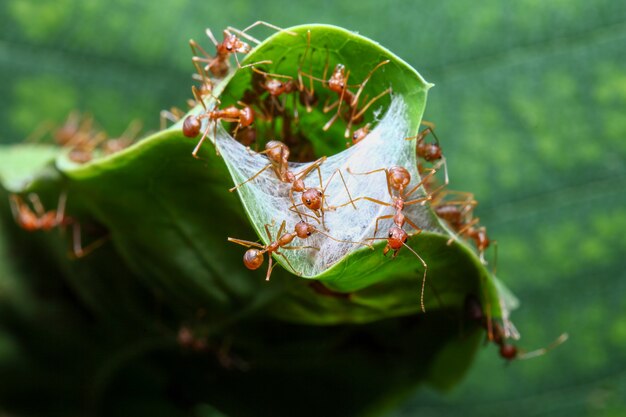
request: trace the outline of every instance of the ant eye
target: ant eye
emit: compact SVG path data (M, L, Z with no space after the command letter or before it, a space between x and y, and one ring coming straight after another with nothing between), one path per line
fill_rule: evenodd
M391 231L388 236L390 238L394 237L393 236L393 234Z
M311 200L310 199L306 199L306 203L309 204L311 203Z
M227 46L227 48L225 48L229 51L232 51L233 47L232 49L232 46Z
M311 232L307 232L307 236L311 236L312 233Z

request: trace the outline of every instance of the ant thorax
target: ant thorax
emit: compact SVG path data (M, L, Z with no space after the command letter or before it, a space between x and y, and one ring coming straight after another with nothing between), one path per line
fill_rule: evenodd
M415 142L404 140L409 135L411 123L406 104L400 96L393 96L389 106L376 124L358 144L316 163L316 169L311 169L312 162L299 163L288 162L289 148L276 141L267 143L263 152L254 152L237 142L221 124L217 128L217 144L233 177L243 202L255 202L246 206L252 221L259 226L267 225L273 240L283 220L287 231L293 232L295 225L303 221L343 242L330 239L320 233L314 233L304 241L299 237L291 245L303 245L316 248L280 251L292 265L298 265L298 274L313 276L327 269L349 253L365 247L354 242L362 242L374 236L376 219L382 216L389 217L378 221L377 239L387 239L387 232L401 219L395 214L398 207L402 214L424 230L444 232L427 205L417 204L404 206L394 198L416 186L421 181L416 166ZM389 168L392 195L390 195L386 174L354 175L348 173L377 170ZM356 210L350 203L346 187L353 198L366 196L389 204L385 206L364 200L358 201ZM396 251L413 231L405 226L398 239L389 242ZM411 199L425 197L423 189L419 188L412 194ZM266 236L262 236L263 245L272 244ZM345 184L336 172L341 171ZM298 236L305 231L295 229Z

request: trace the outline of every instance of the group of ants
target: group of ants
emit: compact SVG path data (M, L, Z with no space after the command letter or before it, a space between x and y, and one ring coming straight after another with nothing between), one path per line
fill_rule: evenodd
M269 161L259 172L232 188L231 192L251 182L269 168L279 181L290 186L291 209L301 218L290 231L283 220L274 239L267 224L265 228L269 244L264 244L228 237L229 241L248 247L243 258L244 266L254 271L263 265L265 253L270 257L265 279L270 280L273 264L272 253L282 257L295 273L296 271L280 250L319 249L309 246L290 246L296 237L304 241L316 232L338 242L359 244L372 248L370 243L339 240L330 235L324 224L324 211L333 210L363 200L391 208L392 213L377 218L374 237L365 240L387 240L383 255L392 251L394 259L403 246L419 259L424 268L421 295L421 309L425 311L423 298L428 264L406 243L409 237L403 226L408 223L418 234L423 230L403 214L406 206L430 202L431 209L458 235L474 242L482 262L486 264L484 254L492 242L483 226L478 226L479 219L472 215L477 203L472 193L447 190L448 179L446 162L432 123L422 122L426 129L405 140L416 140L417 168L422 177L418 184L410 188L411 175L405 167L393 166L362 173L349 172L354 175L385 174L390 199L383 201L365 196L352 199L340 170L336 170L323 187L320 168L326 158L320 158L300 172L293 172L289 166L290 146L285 141L269 140L260 154L265 155ZM210 54L194 40L190 41L196 73L192 76L200 85L191 87L194 98L187 103L191 107L201 104L203 112L186 116L182 124L182 134L189 138L201 137L192 153L195 158L212 127L216 131L218 122L231 123L232 135L248 145L256 141L255 120L271 121L283 117L283 131L290 131L291 120L298 120L298 104L310 113L319 101L315 88L316 81L338 99L324 104L322 113L335 112L322 129L326 132L338 119L346 122L345 137L351 139L347 146L356 145L367 137L371 129L371 122L351 131L353 127L364 123L365 112L378 100L391 92L389 88L376 95L365 104L360 104L361 96L366 85L374 73L390 61L386 60L376 65L359 84L349 85L350 70L339 62L328 77L328 58L321 78L304 71L303 67L310 49L310 32L307 32L307 46L301 57L297 77L262 71L259 67L272 61L261 61L245 65L240 64L237 54L247 54L251 49L249 42L261 43L246 32L256 26L264 25L292 36L300 35L259 20L242 31L228 26L220 43L208 28L205 32L215 46L215 54ZM111 138L93 126L93 119L72 113L63 127L54 130L56 144L70 149L69 158L76 163L85 163L91 160L96 150L105 155L117 152L131 145L139 133L140 125L134 121L120 137ZM56 210L46 211L35 194L28 195L32 208L18 195L10 195L11 210L18 225L28 231L73 227L71 257L78 258L86 255L103 243L107 237L99 238L84 248L81 243L80 222L65 214L67 195L62 193ZM464 310L466 319L487 330L487 340L498 346L500 357L508 360L529 358L543 354L566 339L564 334L549 346L532 352L523 352L506 340L516 334L506 319L502 325L485 313L478 298L470 293L465 300ZM254 73L252 88L238 104L219 108L220 100L212 95L215 81L224 78L231 70L231 56L235 59L238 71L248 68ZM327 207L325 190L337 172L343 183L350 201L340 206ZM161 112L161 127L167 120L178 122L184 115L183 111L174 108ZM377 238L378 222L385 219L392 219L393 223L385 238ZM320 187L310 187L305 184L305 178L317 169L320 179ZM192 347L195 339L189 337L187 327L183 327L186 336L184 344ZM434 175L443 167L445 180L441 185ZM333 294L319 285L312 285L321 294ZM420 188L426 192L425 197L411 198ZM210 97L216 105L209 110L204 102ZM291 109L285 103L290 94L294 99ZM294 193L301 193L301 203L296 204ZM308 209L311 214L300 211L298 207ZM215 135L216 150L219 154Z

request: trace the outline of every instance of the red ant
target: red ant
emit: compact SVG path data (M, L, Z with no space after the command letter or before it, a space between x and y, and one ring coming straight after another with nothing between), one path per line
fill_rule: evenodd
M271 107L269 111L270 115L273 115L275 109L282 113L285 108L284 100L281 104L277 98L285 94L290 94L298 91L298 87L291 77L287 75L274 74L265 72L253 67L252 70L263 76L264 80L258 85L261 89L268 92L271 103ZM296 97L294 95L294 112L297 111L295 104ZM280 78L286 79L286 81L281 81Z
M243 182L230 189L231 193L243 185L253 180L268 168L272 168L280 181L284 183L292 184L290 191L290 199L292 203L292 208L302 219L302 213L297 211L297 207L303 205L313 212L317 218L321 218L322 225L326 230L324 219L324 213L327 208L324 206L325 200L325 192L336 173L339 173L341 179L348 194L350 201L355 209L356 209L342 174L338 168L331 176L324 187L319 166L327 159L324 157L320 158L303 170L297 173L293 173L289 168L288 163L288 158L290 154L289 147L280 141L270 141L265 145L265 150L258 154L267 154L270 163L264 167L252 176ZM311 188L306 186L303 179L310 174L313 170L317 170L320 181L320 187ZM302 203L296 205L293 195L294 192L302 193L301 197Z
M365 240L387 240L387 244L382 252L385 256L389 251L393 251L393 259L397 256L399 250L404 246L414 254L420 261L424 268L424 272L421 290L420 302L422 311L425 312L424 299L424 292L426 280L427 268L427 264L420 255L407 245L408 235L403 229L404 224L407 223L416 230L418 234L422 232L421 228L403 214L404 207L409 205L418 204L423 204L432 199L430 195L407 201L407 199L419 189L425 182L427 178L422 179L419 183L407 192L405 192L406 188L411 182L411 176L407 169L398 166L394 166L390 168L382 168L363 173L352 173L349 168L347 171L354 175L368 175L379 172L385 172L388 191L392 201L391 203L364 196L352 200L355 202L363 199L384 206L391 207L396 211L395 214L376 217L374 237ZM389 230L387 238L376 238L379 221L393 218L394 225ZM433 175L436 171L434 168L428 175ZM397 194L396 196L392 192L392 188Z
M296 36L295 32L286 31L278 27L262 21L257 21L243 30L238 30L232 27L229 27L223 31L223 40L221 43L217 41L211 30L207 28L206 33L216 47L216 54L214 58L209 54L194 41L190 39L190 45L194 56L193 58L194 62L201 62L206 64L204 68L205 72L211 72L215 77L222 78L227 74L230 67L229 62L230 57L233 53L239 69L263 63L271 63L271 61L262 61L252 64L241 66L237 57L237 53L247 54L251 49L250 45L241 40L238 35L259 44L260 41L244 33L257 25L264 25L273 29ZM197 56L197 50L204 56L204 58Z
M235 136L239 128L245 128L249 126L254 122L255 114L252 108L244 103L238 102L243 107L240 109L233 105L227 107L223 109L214 109L209 111L204 104L203 100L199 96L198 90L194 87L192 91L205 110L205 112L199 115L190 115L185 118L182 129L183 133L186 137L195 138L200 132L202 124L202 119L205 118L214 123L214 136L216 151L217 153L217 121L220 120L228 122L236 122L237 126L235 130ZM197 154L200 148L207 136L210 128L210 123L206 128L200 140L191 154L197 159Z
M368 245L364 243L347 241L337 239L318 229L309 223L301 221L296 224L293 232L284 233L286 222L283 221L277 233L277 239L273 240L272 236L269 230L269 225L265 224L265 229L268 239L271 243L265 245L255 242L237 239L229 237L228 241L250 248L245 253L243 258L244 264L249 270L255 270L262 266L265 252L269 254L269 264L265 280L269 281L273 267L273 262L272 253L282 256L289 266L296 274L300 275L291 264L286 256L278 250L284 249L288 250L309 249L319 250L319 248L310 246L287 246L297 237L301 239L306 239L315 233L319 233L333 240L343 243L354 243Z
M406 140L410 140L417 139L416 153L418 157L422 158L428 162L431 162L443 159L442 151L439 142L439 140L435 133L435 124L427 121L421 121L421 124L428 127L414 136L406 138ZM425 138L429 133L432 134L435 139L435 143L426 143Z
M370 127L371 127L370 123L367 123L366 125L354 131L352 135L352 145L354 145L358 143L364 139L370 132ZM348 143L346 143L347 147L351 145Z
M40 230L47 231L57 227L62 227L73 224L73 240L71 257L76 258L80 258L90 253L104 242L108 237L108 235L93 242L86 247L82 247L81 232L80 224L73 219L65 215L65 211L67 200L67 195L65 192L60 195L56 210L45 211L40 199L36 194L29 194L29 198L34 209L34 211L17 195L10 195L10 203L13 216L18 226L27 231L32 232Z
M65 210L67 199L67 193L61 193L56 210L45 211L45 210L39 198L36 194L29 194L29 198L34 208L34 211L24 202L20 196L16 195L11 195L10 200L12 212L16 222L22 229L30 232L40 230L47 231L64 224L65 218Z
M458 235L463 236L474 241L480 256L481 261L485 263L484 253L493 242L489 238L485 227L473 227L479 222L479 218L472 219L472 212L477 203L472 193L457 191L448 191L441 193L437 193L433 200L432 205L437 216L445 220ZM445 196L450 194L462 196L465 199L444 201ZM454 238L450 238L447 243L449 246L454 240Z
M386 60L379 63L370 71L361 84L353 86L349 85L348 81L350 74L350 70L346 71L344 64L337 64L333 72L328 80L326 79L329 62L328 54L322 80L309 74L303 74L311 79L322 82L323 86L339 95L339 99L331 105L326 104L323 110L325 114L336 107L338 108L335 114L324 126L322 130L327 131L341 114L341 107L344 101L351 111L344 137L349 138L352 124L359 120L371 105L384 96L391 92L391 87L385 90L373 98L364 106L358 111L358 104L359 98L365 86L376 70L382 66L388 64L391 60ZM349 87L355 87L359 87L356 94L349 90Z
M466 316L469 320L479 323L488 333L488 340L492 341L499 347L499 355L504 359L508 361L529 359L535 357L543 355L563 343L569 338L567 333L561 334L556 340L546 347L538 349L534 351L528 352L521 351L517 346L507 342L507 337L503 327L497 322L486 317L483 313L482 307L478 298L471 294L468 294L465 299L464 308Z

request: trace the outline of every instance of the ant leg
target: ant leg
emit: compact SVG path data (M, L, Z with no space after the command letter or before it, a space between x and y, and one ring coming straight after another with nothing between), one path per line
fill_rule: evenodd
M368 74L364 80L360 85L360 86L351 103L352 108L356 108L357 103L360 96L365 86L376 70L382 66L387 64L391 61L389 60L385 60L376 65ZM354 109L353 112L354 114Z
M356 210L356 206L353 201L352 197L350 193L344 178L339 168L337 168L333 173L327 182L325 187L324 187L322 192L324 200L326 195L326 190L336 173L339 173L341 179L349 198L349 202L352 203L353 208ZM321 172L320 174L320 184L321 182Z
M519 354L516 359L529 359L535 357L541 356L568 340L569 337L567 333L563 333L554 341L546 347L538 349L530 352Z
M167 122L168 120L173 123L179 122L180 118L171 111L165 110L161 110L160 113L160 130L164 130L167 126Z
M393 215L387 215L383 216L380 216L376 218L375 227L374 237L376 237L379 224L379 221L382 220L392 218L395 216Z
M407 198L415 192L433 176L438 172L436 168L430 168L432 169L428 169L425 171L429 171L428 174L421 178L417 185L404 195L405 198ZM431 192L429 196L431 195L435 192ZM428 199L432 199L432 196L431 198Z
M312 246L284 246L280 249L292 250L311 249L318 250L319 252L320 248Z
M209 27L205 31L206 34L214 44L216 47L220 44L219 43L215 37Z
M209 128L208 124L200 140L192 152L192 156L197 159L200 159L197 155L200 149L208 134Z
M379 204L385 206L392 207L392 204L388 203L368 197L363 196L355 199L350 202L348 202L338 206L335 206L328 208L334 210L348 205L349 204L356 202L360 200L365 200Z
M34 193L29 193L28 197L31 202L36 213L38 217L43 217L45 214L45 210L38 195Z
M391 93L392 89L388 88L370 100L358 113L354 114L356 107L353 108L353 115L350 117L345 135L346 138L349 137L349 133L351 129L352 125L354 121L359 119L367 110L373 104L378 100L386 95Z
M264 248L266 247L256 242L254 242L228 237L227 241L232 242L247 247L247 248L254 247L262 249L266 249Z
M339 105L340 101L339 99L334 102L330 106L328 103L330 99L330 97L328 97L325 102L323 108L323 113L327 113L332 110Z
M276 235L276 238L279 239L282 235L286 228L286 222L287 221L283 220ZM268 236L270 240L272 239L267 227L267 224L266 226L266 231L268 232Z
M266 60L258 61L254 63L247 64L243 66L242 67L238 60L237 54L235 52L235 59L238 65L239 70L240 69L244 69L249 67L253 67L257 65L261 65L265 64L270 65L268 64L273 64L273 61L269 60Z
M389 181L389 178L388 173L386 168L382 168L362 173L353 173L348 166L347 170L350 174L355 175L368 175L379 172L384 172L386 177L386 181L389 195L393 198L393 195L391 189L391 185Z
M91 243L86 247L82 247L82 241L80 223L76 222L73 225L72 241L73 239L72 248L72 253L69 254L70 259L79 259L89 254L94 250L101 246L105 242L109 239L109 235L104 236Z
M273 73L269 73L261 70L253 66L252 70L257 73L264 76L264 77L283 78L291 80L293 80L293 77L288 75L279 74Z
M326 237L337 242L344 243L357 244L366 246L371 249L373 250L374 249L372 245L364 242L358 242L343 240L335 238L328 234L322 231L316 229L316 232L321 234Z
M466 231L479 222L479 218L474 218L474 219L462 227L457 233L458 236L462 236ZM455 239L455 237L451 237L447 242L448 246L452 244L452 243Z
M323 156L309 165L308 167L297 173L295 175L296 178L301 179L305 178L310 172L316 169L320 170L319 169L319 167L325 161L327 157ZM321 177L321 172L320 175Z
M423 230L407 217L406 216L404 220L405 220L411 227L417 231L417 233L416 235L421 233Z
M301 276L302 274L302 273L297 271L293 266L285 255L281 253L277 252L277 254L283 258L295 274ZM291 247L283 247L283 249L291 249ZM319 248L318 249L319 251Z
M21 224L20 217L20 208L23 203L20 198L20 197L14 194L9 195L9 200L12 214L14 218L14 219L18 225Z
M67 191L64 191L60 194L57 206L57 214L55 222L58 225L62 224L63 221L65 217L65 212L67 201Z
M244 37L250 35L246 35L245 32L259 25L265 26L275 30L279 32L284 32L288 34L294 36L299 35L295 32L284 29L264 21L257 21L240 31L232 27L228 27L229 30L232 30ZM248 39L254 41L254 38L251 37Z
M424 300L425 282L426 284L427 268L428 268L426 263L420 255L414 250L409 246L406 243L402 242L403 245L409 250L419 259L422 264L424 268L424 272L423 277L421 289L420 300L420 304L422 312L426 313L425 307Z
M297 206L302 206L305 204L301 203L293 206L289 207L288 211L289 210L295 213L299 216L301 220L303 220L302 216L304 216L313 219L318 222L319 225L320 221L318 217L297 210Z
M266 275L266 281L269 281L270 279L271 273L273 269L273 258L272 254L269 254L269 258L268 269Z

